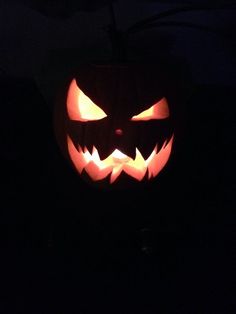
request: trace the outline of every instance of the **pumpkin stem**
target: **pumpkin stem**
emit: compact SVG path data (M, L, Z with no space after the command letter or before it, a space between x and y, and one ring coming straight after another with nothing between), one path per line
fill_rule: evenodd
M153 24L157 21L164 18L169 18L170 16L174 16L177 14L185 12L198 11L208 11L210 12L215 10L228 9L232 6L235 5L235 1L234 1L227 3L219 1L219 3L215 2L214 4L198 5L191 5L180 7L179 7L162 12L159 12L151 16L137 22L128 28L126 31L127 34L137 32L144 29L148 28L149 24L151 27L155 26L159 26L159 24ZM182 26L188 26L183 23ZM168 26L168 22L166 22L166 26ZM203 29L203 27L199 26L199 28ZM235 7L230 8L235 10Z
M113 26L114 30L117 30L117 26L115 14L114 8L112 2L110 2L109 7L110 14L111 20L111 25Z
M112 2L109 5L109 11L111 20L111 24L109 26L108 24L107 32L111 42L112 50L112 61L117 62L124 62L126 58L126 48L124 38L124 34L119 29L118 31L117 25L114 8Z

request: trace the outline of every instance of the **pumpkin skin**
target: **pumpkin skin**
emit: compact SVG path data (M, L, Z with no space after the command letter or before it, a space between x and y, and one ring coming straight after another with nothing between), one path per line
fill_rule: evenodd
M58 100L54 110L55 131L60 147L77 172L87 181L97 186L108 187L125 187L151 181L156 177L165 166L171 154L174 136L171 107L165 94L165 81L163 72L159 72L153 67L145 65L83 65L67 80L65 92Z

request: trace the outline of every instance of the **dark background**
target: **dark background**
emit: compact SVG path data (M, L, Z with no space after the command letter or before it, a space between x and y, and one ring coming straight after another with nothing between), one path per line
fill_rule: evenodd
M109 60L111 53L110 41L105 30L110 23L109 9L100 2L60 2L34 2L33 6L27 1L1 1L0 9L1 129L1 207L0 313L168 313L236 313L235 284L235 167L235 41L235 4L221 9L188 11L163 19L186 24L156 27L138 32L131 37L129 43L130 58L153 60L167 54L180 61L187 71L183 73L186 83L186 98L179 111L176 134L176 141L170 161L154 183L145 189L136 191L100 191L89 186L76 175L62 155L55 139L52 120L52 99L48 92L50 84L54 89L54 81L65 69L68 54L73 51L72 55L82 61L95 60ZM195 5L201 2L155 1L115 1L114 6L118 27L123 30L140 20L159 12L178 7ZM190 22L203 27L196 29Z

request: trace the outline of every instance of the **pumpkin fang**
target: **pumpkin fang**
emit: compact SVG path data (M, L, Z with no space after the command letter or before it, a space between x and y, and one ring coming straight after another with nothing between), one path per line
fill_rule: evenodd
M140 151L136 147L136 155L134 160L117 149L114 150L105 160L100 159L99 154L95 146L94 146L91 154L85 146L83 150L79 145L77 150L69 136L67 138L68 151L72 161L77 170L80 174L85 170L94 182L106 178L110 173L110 182L111 184L115 182L123 170L128 175L139 181L140 181L144 178L147 171L148 171L148 179L150 179L157 176L167 162L170 156L174 136L172 136L168 143L165 141L161 149L157 152L157 144L154 148L149 157L145 160Z

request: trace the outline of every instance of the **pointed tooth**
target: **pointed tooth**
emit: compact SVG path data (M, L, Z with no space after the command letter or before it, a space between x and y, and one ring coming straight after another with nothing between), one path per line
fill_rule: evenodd
M135 147L127 147L119 146L115 148L121 151L121 152L134 160L136 156L136 152Z
M126 163L123 167L124 171L129 175L136 179L136 180L141 181L144 177L147 170L147 169L146 165L144 168L135 168L134 166L127 164Z
M145 161L141 153L138 149L139 148L136 148L136 152L135 161L138 162L139 161L143 163L144 165L145 163Z
M96 165L96 163L92 161L90 161L86 166L85 168L84 168L90 177L95 181L101 180L105 178L112 170L112 167L108 167L103 169L100 169L98 165Z
M75 147L72 141L68 135L67 139L68 151L71 159L75 167L79 173L82 173L83 170L87 163L87 162L86 158L85 158L83 153L78 151Z
M96 161L97 164L101 162L100 159L97 149L96 149L94 145L92 151L92 157L91 155L92 159L92 160Z
M115 182L115 181L119 176L122 171L122 166L117 167L113 168L113 170L110 177L110 182L111 184Z
M136 155L135 160L132 160L128 162L129 163L123 165L123 168L125 172L134 178L139 181L141 181L145 175L147 168L145 161L142 155L138 149L136 147Z
M173 135L171 139L165 147L163 145L161 149L154 157L150 162L148 166L149 178L157 176L159 172L163 169L167 162L170 156L172 147L173 139Z
M84 149L84 151L83 156L87 163L89 163L91 160L91 155L86 146Z

